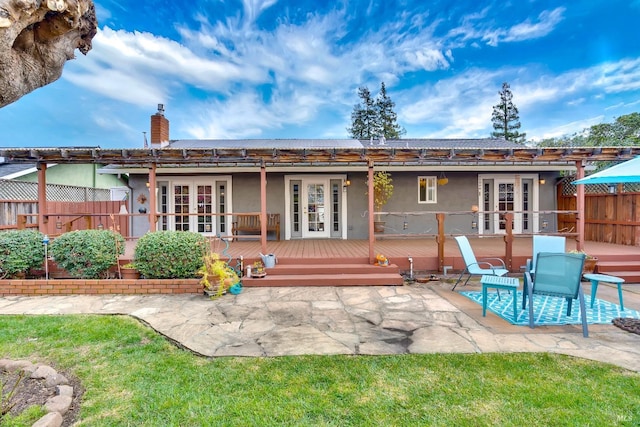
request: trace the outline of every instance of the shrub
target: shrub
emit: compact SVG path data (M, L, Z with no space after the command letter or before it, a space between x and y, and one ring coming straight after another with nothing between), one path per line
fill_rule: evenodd
M175 231L158 231L147 233L138 240L135 250L134 261L136 267L145 278L155 278L159 279L170 278L193 278L197 276L197 271L202 265L204 256L207 252L209 245L207 238L195 232Z
M33 230L13 230L0 233L0 278L6 277L11 278L21 273L27 274L31 268L41 268L44 263L44 251L43 236L40 232Z
M109 268L117 264L119 255L123 255L125 246L124 238L119 234L110 230L79 230L65 233L54 240L51 245L50 252L57 265L65 270L73 277L93 279L98 278L105 278Z

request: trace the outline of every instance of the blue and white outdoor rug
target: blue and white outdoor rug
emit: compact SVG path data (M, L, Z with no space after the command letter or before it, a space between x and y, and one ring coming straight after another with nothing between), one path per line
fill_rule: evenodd
M567 304L566 300L562 298L534 295L534 312L536 325L548 325L581 324L579 299L573 300L571 316L566 316ZM518 315L516 321L513 320L513 294L505 291L500 292L500 299L495 291L489 291L487 298L487 309L513 324L529 326L529 307L522 311L522 291L517 292ZM596 298L593 309L590 308L591 300L590 295L585 295L586 315L588 324L609 324L614 318L623 317L640 319L640 312L627 308L620 310L620 305ZM465 291L460 293L482 306L482 291Z

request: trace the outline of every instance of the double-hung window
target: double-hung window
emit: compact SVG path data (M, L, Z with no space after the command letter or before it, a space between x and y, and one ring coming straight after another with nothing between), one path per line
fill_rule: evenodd
M418 179L418 188L419 192L418 199L418 203L437 203L437 180L436 176L419 176Z

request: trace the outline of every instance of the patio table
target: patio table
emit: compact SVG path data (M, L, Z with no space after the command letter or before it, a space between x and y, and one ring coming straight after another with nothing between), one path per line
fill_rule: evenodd
M589 273L583 275L584 278L591 281L591 308L593 308L597 290L599 282L604 282L614 284L616 284L618 289L618 293L621 310L624 311L623 299L622 292L622 284L626 281L621 278L613 276L601 274L593 274Z
M505 289L514 292L513 303L514 321L517 321L517 299L515 294L519 285L519 280L516 278L502 276L484 275L481 278L483 306L483 317L486 317L487 297L487 292L488 288L493 288L498 289Z

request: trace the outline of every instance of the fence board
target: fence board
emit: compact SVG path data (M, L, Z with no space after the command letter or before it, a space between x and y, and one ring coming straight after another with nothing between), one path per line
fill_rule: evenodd
M585 240L633 246L640 246L640 192L618 192L614 194L606 192L596 193L593 190L585 195L585 207L584 211L585 221ZM559 185L557 198L558 204L558 210L575 210L577 203L572 184L566 182ZM558 229L576 227L575 217L559 214L558 219Z
M90 228L95 229L99 228L108 229L112 229L119 232L124 236L129 236L128 215L119 215L120 208L124 202L120 201L97 201L95 202L48 202L49 221L47 225L48 232L52 235L57 235L68 230L78 230Z

